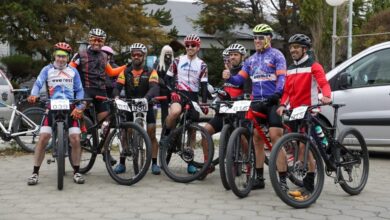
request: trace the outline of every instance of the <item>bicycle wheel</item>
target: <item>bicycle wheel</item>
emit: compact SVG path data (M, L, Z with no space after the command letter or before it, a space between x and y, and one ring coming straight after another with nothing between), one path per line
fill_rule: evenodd
M63 122L57 122L56 137L55 141L54 142L56 145L56 152L57 174L57 186L58 190L62 190L63 188L63 184L65 172L65 148L65 144L67 141L63 138L67 138L64 134L64 126Z
M367 147L364 139L358 130L349 128L341 132L338 137L338 141L342 144L344 148L341 148L340 157L341 168L340 171L340 185L344 191L352 195L356 195L360 193L364 188L366 184L368 179L369 169L369 157Z
M14 138L18 145L23 149L28 152L34 152L37 141L38 143L40 129L37 130L37 131L33 133L29 133L15 137ZM43 117L45 116L45 110L44 108L36 107L30 107L21 112L33 121L38 125L41 126L43 121ZM13 124L13 131L16 132L20 132L25 131L29 129L31 129L23 118L19 115L17 115ZM45 147L46 151L51 148L51 141L49 141L47 146Z
M122 185L131 185L136 183L142 179L146 174L151 162L152 153L151 150L151 141L145 130L137 124L131 122L121 123L119 130L115 128L109 135L105 147L106 152L105 155L106 167L111 177L118 183ZM111 157L118 161L121 159L125 161L124 166L123 172L115 172L115 166L112 165L109 158ZM134 137L135 133L138 139L135 145Z
M93 126L93 122L88 117L84 116L83 119L85 125L87 129L87 133L85 134L82 133L80 142L81 148L80 166L79 173L84 174L88 172L93 166L97 156L97 152L96 147L98 144L98 137L97 130L94 128L90 128ZM73 168L73 163L71 154L72 150L72 148L69 144L69 161Z
M211 164L214 152L214 146L211 137L204 128L195 123L192 123L183 129L183 125L171 131L170 135L168 136L169 144L170 145L161 147L160 154L160 162L164 171L168 177L177 182L186 183L190 182L199 178L205 174ZM202 139L204 139L205 146L202 146Z
M226 190L230 190L231 189L228 182L226 174L226 151L229 138L231 135L233 128L230 124L226 124L225 127L224 125L220 134L219 151L219 164L221 181L223 185Z
M309 143L309 150L306 154L309 156L305 157L305 144L309 141L305 135L297 133L289 133L280 138L272 149L269 162L269 169L270 179L274 190L281 200L285 202L286 204L295 208L306 208L316 201L320 195L322 191L324 183L324 167L321 156L316 147ZM294 179L302 180L303 184L303 187L297 186L295 182L292 181L290 176L294 176ZM285 178L281 178L280 174L287 172ZM312 161L308 159L312 157Z
M248 129L249 128L239 127L234 130L229 139L226 152L226 171L228 183L232 190L235 195L241 198L246 197L250 193L255 175L255 157L254 152L253 145L250 141L250 133ZM250 143L249 145L242 145L243 142Z

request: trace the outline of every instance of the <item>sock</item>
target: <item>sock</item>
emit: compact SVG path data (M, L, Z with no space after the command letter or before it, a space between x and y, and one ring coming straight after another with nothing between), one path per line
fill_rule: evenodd
M152 158L152 164L157 164L157 158Z
M75 166L73 167L74 169L74 174L77 173L79 173L79 170L80 166Z
M39 172L40 166L34 166L33 169L33 175L35 173L39 175Z
M120 157L120 164L125 165L125 163L126 157Z
M259 178L263 178L263 173L264 169L262 168L256 168L257 177Z
M279 172L279 176L280 182L286 183L287 173L288 172Z
M171 129L167 128L165 128L165 136L168 136L170 133Z
M308 191L313 192L314 188L315 173L313 172L308 172L303 180L304 187L308 190Z

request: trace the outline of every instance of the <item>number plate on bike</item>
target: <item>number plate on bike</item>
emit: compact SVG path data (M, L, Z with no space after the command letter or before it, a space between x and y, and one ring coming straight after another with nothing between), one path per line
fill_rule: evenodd
M192 104L194 108L197 112L202 113L202 109L201 108L197 102L192 101Z
M231 109L235 112L243 112L241 111L245 112L248 111L249 107L250 107L251 101L249 100L244 100L240 101L236 101L234 102L232 107Z
M301 106L296 108L294 108L289 120L291 121L296 120L303 119L308 108L308 106Z
M115 102L118 109L121 110L131 112L130 108L128 104L129 103L124 102L123 100L117 99L116 98Z
M229 114L233 114L237 112L233 111L233 109L226 104L221 104L219 109L219 113Z
M54 100L50 100L50 104L51 110L68 110L70 109L70 105L69 100L65 99L52 99Z
M136 112L147 112L148 110L148 102L146 98L142 98L138 99L133 99L132 102L131 107L131 111Z

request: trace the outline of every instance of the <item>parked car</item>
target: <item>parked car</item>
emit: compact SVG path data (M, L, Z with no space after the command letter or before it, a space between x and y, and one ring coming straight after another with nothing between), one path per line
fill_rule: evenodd
M12 112L10 109L5 107L4 103L8 105L12 105L15 101L13 91L12 93L13 88L12 84L10 82L7 78L5 73L1 70L0 71L0 119L3 124L8 125L8 122L11 116L11 112Z
M329 72L326 76L332 88L332 97L334 103L343 103L347 105L339 109L338 121L339 131L347 127L353 127L359 130L362 134L368 146L390 146L390 51L390 42L385 42L368 48L347 60ZM333 113L330 107L322 108L322 119L329 123L333 124Z

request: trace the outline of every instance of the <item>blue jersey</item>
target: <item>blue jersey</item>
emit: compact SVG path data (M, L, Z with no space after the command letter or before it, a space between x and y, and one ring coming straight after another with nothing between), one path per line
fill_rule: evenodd
M250 77L252 82L252 93L254 100L266 99L276 93L280 95L282 94L285 80L286 70L287 69L285 57L283 55L280 51L274 48L268 48L261 52L257 52L251 56L245 61L241 71L237 75L230 77L229 82L235 85L242 85L246 78Z
M56 68L53 64L49 64L42 69L36 81L35 82L31 92L31 95L35 96L39 96L39 92L42 88L47 83L48 94L50 99L84 99L84 92L78 71L74 68L68 65L64 69L60 69Z

